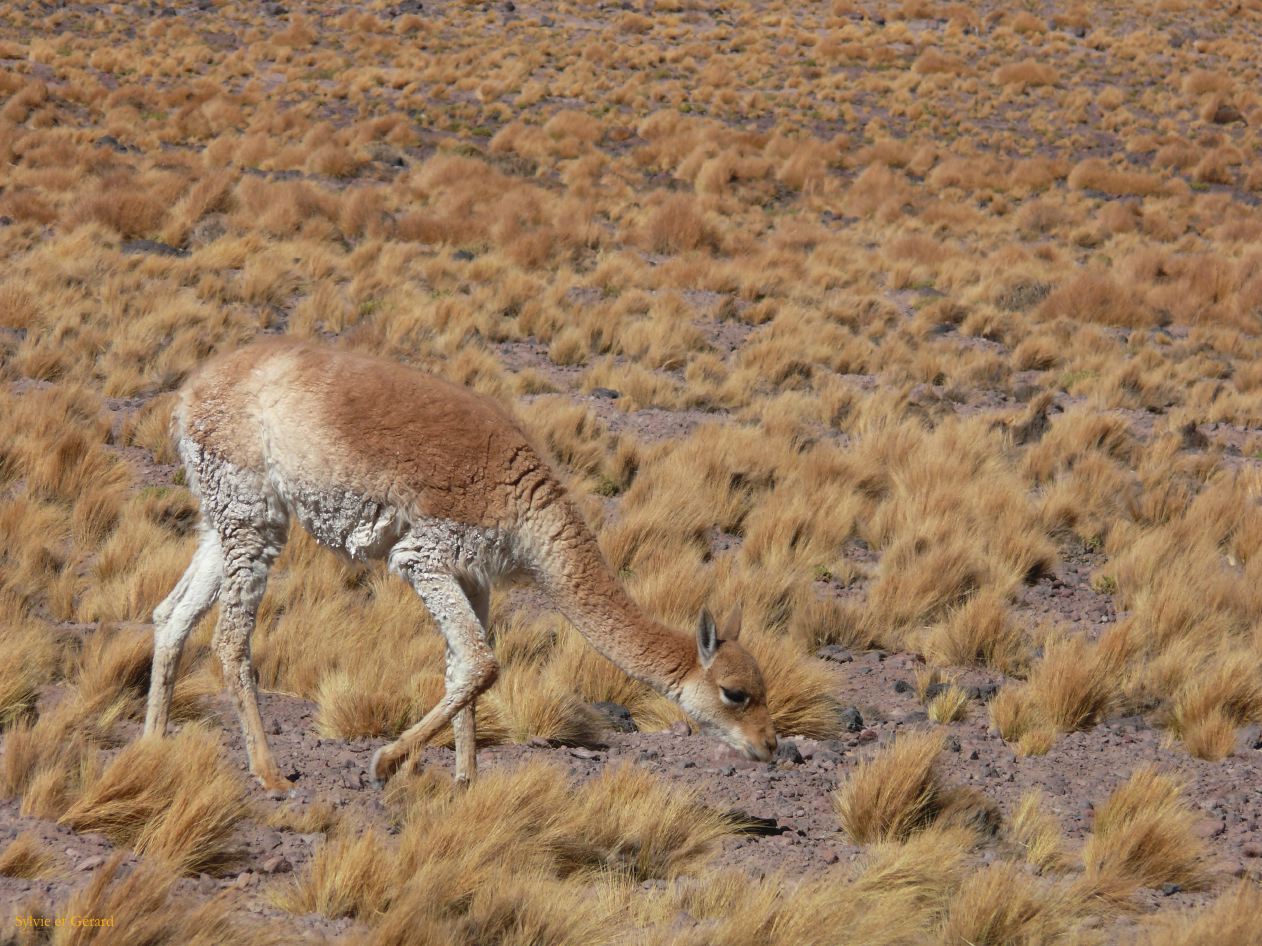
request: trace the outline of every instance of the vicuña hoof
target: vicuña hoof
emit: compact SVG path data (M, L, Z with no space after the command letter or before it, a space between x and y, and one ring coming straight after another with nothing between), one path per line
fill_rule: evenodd
M379 789L383 788L385 783L398 768L398 762L390 759L385 753L388 746L381 746L376 750L371 758L368 768L368 773L374 786Z

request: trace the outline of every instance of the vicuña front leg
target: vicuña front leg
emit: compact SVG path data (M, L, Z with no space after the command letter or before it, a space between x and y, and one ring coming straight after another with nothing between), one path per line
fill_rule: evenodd
M370 774L379 784L393 774L408 755L430 740L462 710L472 706L477 696L493 683L498 673L498 665L485 639L482 625L457 580L449 575L405 573L431 613L447 641L447 668L445 695L423 718L393 742L377 750L370 763ZM457 729L460 750L467 755L473 745L473 734L470 730L463 734ZM474 720L471 712L462 725L472 731Z
M222 663L226 683L241 721L251 771L266 789L284 791L292 787L281 774L268 747L257 699L251 659L251 637L255 624L257 610L265 588L267 573L273 556L234 562L230 553L221 594L221 611L212 644Z

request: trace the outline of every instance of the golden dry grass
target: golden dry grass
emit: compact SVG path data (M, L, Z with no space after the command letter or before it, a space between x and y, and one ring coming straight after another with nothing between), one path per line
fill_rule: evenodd
M1204 843L1195 831L1197 815L1182 797L1179 784L1173 779L1150 768L1140 768L1096 810L1091 833L1082 851L1087 883L1102 890L1125 889L1127 885L1150 887L1171 882L1187 889L1195 889L1208 883L1209 875Z
M88 781L79 797L58 820L76 830L100 832L117 844L131 847L138 853L162 861L178 872L201 872L223 868L233 859L232 830L246 812L242 785L237 777L224 769L218 737L191 723L167 741L149 737L126 746L98 776Z
M15 838L0 852L0 875L17 878L30 879L39 879L56 876L60 873L58 861L32 831L28 831Z
M933 821L942 810L945 790L936 762L943 746L941 737L933 733L904 735L860 765L839 789L834 799L841 827L856 843L865 844L891 839L902 839Z
M116 856L95 872L90 882L61 905L53 915L114 919L110 926L65 924L54 929L51 943L57 946L128 946L138 943L150 943L156 946L209 946L231 941L255 946L269 946L286 942L286 934L278 929L243 921L230 905L219 899L190 904L171 890L177 876L159 867L145 865L124 874L120 869L121 857Z

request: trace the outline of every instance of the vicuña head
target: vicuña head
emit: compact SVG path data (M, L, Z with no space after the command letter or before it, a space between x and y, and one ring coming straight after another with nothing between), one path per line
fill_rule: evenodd
M681 704L702 726L755 759L769 759L776 745L759 667L738 641L739 613L720 631L703 611L695 637L645 617L604 562L592 534L556 476L507 410L474 392L388 361L308 343L269 339L210 362L184 384L173 417L179 453L203 513L200 544L182 579L154 612L155 650L145 732L162 734L166 730L180 652L191 628L218 597L221 612L212 642L242 723L251 770L270 790L289 788L268 748L256 697L249 643L268 574L295 520L323 544L354 559L380 559L413 587L447 641L448 667L444 696L421 720L373 756L370 772L381 781L448 723L454 728L457 780L474 777L476 698L494 682L499 668L486 635L490 587L501 579L530 578L539 584L593 646L625 671Z
M738 605L720 633L708 609L702 609L697 630L697 664L685 677L680 689L678 703L706 729L751 758L768 761L775 752L777 741L767 704L762 674L753 656L738 643L741 621L741 611Z

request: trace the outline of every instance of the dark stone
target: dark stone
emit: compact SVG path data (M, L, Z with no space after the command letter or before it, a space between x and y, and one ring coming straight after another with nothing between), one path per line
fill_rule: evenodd
M788 830L787 826L782 826L774 819L749 814L742 810L735 809L725 813L738 834L757 836L771 836L781 834Z
M796 744L790 740L785 739L781 739L778 743L774 758L778 762L788 762L795 765L803 764L804 760Z
M854 659L852 653L848 650L836 644L828 644L818 649L816 655L818 658L838 663L850 663Z
M147 254L171 257L183 257L188 255L187 251L161 242L150 240L133 240L122 243L122 252L127 255Z
M1198 429L1195 421L1190 420L1180 428L1181 444L1182 449L1189 450L1203 450L1209 447L1209 438Z
M1050 293L1052 288L1049 283L1038 281L1017 283L1001 293L996 300L999 307L1005 311L1012 312L1025 312L1043 301Z
M463 261L470 261L474 259L475 255L472 251L465 249L461 249L456 251L453 255L455 259Z
M840 712L840 720L846 731L856 733L864 730L864 721L859 710L854 706L844 708Z
M620 398L620 392L614 389L603 387L596 387L592 389L591 394L593 397L612 400Z
M638 727L628 709L623 705L607 701L601 701L590 704L592 708L599 713L606 722L609 728L617 732L629 733L638 731Z
M941 682L937 682L927 686L924 696L924 701L929 702L949 689L949 684Z
M979 752L975 749L970 752L969 758L970 761L975 761L979 759Z
M968 687L967 692L969 698L983 702L987 702L993 698L998 691L999 687L998 683L990 682Z
M510 13L515 12L516 7L512 0L508 0L504 5L504 11Z
M945 738L944 746L946 750L956 753L960 753L962 750L962 746L957 736L950 735Z
M914 691L911 684L905 680L899 680L894 683L893 688L895 693L904 694Z
M1168 882L1161 885L1161 893L1165 896L1171 896L1180 892L1181 892L1182 888L1180 884Z
M281 17L287 15L289 11L285 4L273 2L263 4L262 9L265 15L275 17Z

